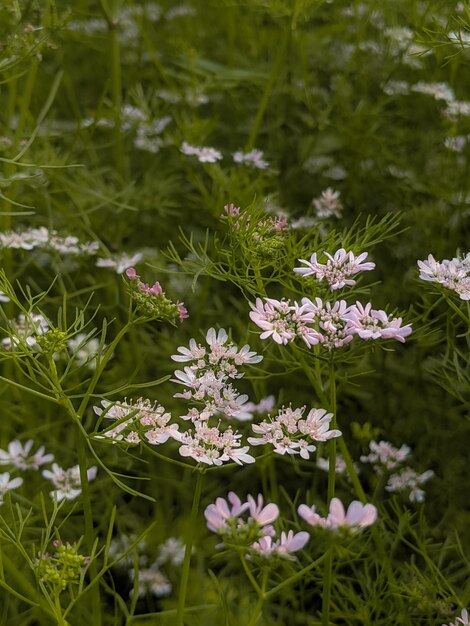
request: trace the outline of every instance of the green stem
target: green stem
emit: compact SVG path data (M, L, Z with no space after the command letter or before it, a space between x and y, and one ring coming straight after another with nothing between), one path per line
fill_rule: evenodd
M255 626L262 612L262 611L266 597L265 593L268 571L264 568L262 576L261 593L260 593L252 615L250 620L247 626Z
M332 581L333 555L331 548L326 559L323 583L322 606L322 626L328 626L329 622L330 605ZM329 461L328 484L327 500L329 505L335 494L336 462L336 438L332 438L329 443ZM336 383L334 365L333 359L329 365L330 410L333 414L332 425L332 429L336 429L337 425L336 412Z
M323 588L322 599L322 615L321 626L329 626L330 604L331 599L332 577L333 553L332 548L330 548L326 556Z
M260 595L262 594L262 591L260 587L256 581L248 565L246 558L246 554L244 554L240 553L240 557L241 563L245 572L253 587L257 594Z
M292 576L286 579L282 582L265 593L266 599L275 595L287 586L291 585L304 577L306 573L307 573L322 563L327 557L327 552L320 557L302 569Z
M199 470L194 493L193 500L189 522L189 529L187 533L184 559L182 568L180 589L179 590L176 626L184 626L184 615L186 596L188 583L191 558L194 536L201 497L204 474L204 472Z
M112 95L114 118L115 154L117 171L122 178L125 178L126 169L124 148L121 130L121 109L122 89L121 70L120 47L117 29L117 25L113 22L109 22L109 31L111 54L111 75Z
M80 476L80 484L82 492L82 500L84 519L85 538L87 549L91 555L93 550L94 542L93 514L92 510L87 471L87 457L85 440L81 423L77 421L77 417L74 406L66 395L62 387L53 358L50 356L48 360L51 380L55 388L55 392L58 400L64 407L71 416L75 423L77 428L77 451ZM91 591L93 608L91 625L95 626L101 626L101 605L99 584ZM90 566L90 575L92 579L97 573L96 563L92 562Z
M335 494L336 464L336 438L332 438L329 443L329 464L328 481L327 504L330 503ZM333 430L337 428L336 407L336 383L334 365L333 360L331 360L329 366L329 384L330 396L329 409L333 414L331 425Z
M271 72L268 82L261 98L257 112L246 146L247 151L252 150L260 130L261 124L266 111L275 86L280 76L286 54L290 41L295 18L295 10L294 8L289 25L284 31L284 35L278 50Z

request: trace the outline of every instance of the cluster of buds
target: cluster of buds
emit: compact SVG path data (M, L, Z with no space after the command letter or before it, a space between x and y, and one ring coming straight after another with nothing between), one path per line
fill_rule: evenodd
M90 559L78 553L78 546L63 543L59 540L54 540L52 544L56 550L52 555L47 553L40 555L36 563L38 576L42 583L51 590L53 594L58 596L63 591L72 583L78 583Z
M283 250L285 243L285 234L289 229L289 225L288 221L284 215L267 215L255 222L248 211L244 211L232 204L224 205L224 212L221 216L222 219L227 220L233 234L242 238L245 243L251 239L256 244L255 249L256 254L263 258L274 258Z
M183 303L175 303L166 296L159 282L155 282L152 287L141 281L140 277L136 272L135 268L126 269L126 275L129 280L128 286L130 294L135 303L137 310L146 318L156 320L167 320L174 324L180 322L189 317L187 310Z

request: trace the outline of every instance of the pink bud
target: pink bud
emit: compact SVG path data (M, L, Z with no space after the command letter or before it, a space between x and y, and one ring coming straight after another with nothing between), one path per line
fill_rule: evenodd
M150 289L148 285L149 284L143 283L142 282L139 286L139 288L140 290L145 292L148 293Z
M131 267L126 270L126 274L129 279L132 280L138 278L135 268Z
M183 321L185 319L189 318L189 314L183 303L177 303L178 308L179 312L179 316L181 321Z
M153 286L150 288L149 293L153 294L154 295L161 295L163 294L163 290L159 282L155 282Z

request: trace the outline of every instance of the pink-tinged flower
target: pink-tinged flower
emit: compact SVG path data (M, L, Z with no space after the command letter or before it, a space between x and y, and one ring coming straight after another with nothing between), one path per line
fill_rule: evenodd
M383 469L392 470L409 457L411 450L407 445L403 444L399 449L393 446L391 443L384 441L376 442L372 440L369 444L370 452L368 455L364 455L360 457L361 462L373 464L376 471L383 471Z
M164 293L162 288L159 282L155 282L153 286L149 289L148 290L149 293L153 295L161 295Z
M342 205L340 198L341 193L330 188L325 189L327 190L322 191L320 196L312 201L318 217L323 218L327 218L332 216L341 217Z
M462 300L470 300L470 252L465 257L459 258L457 257L450 260L445 259L441 262L436 261L432 255L429 255L427 260L417 262L420 270L419 278L426 281L439 283L446 288L455 291Z
M311 409L306 418L298 421L297 426L301 433L308 436L315 441L324 442L332 438L339 437L342 433L338 429L329 430L329 426L333 417L333 413L327 413L325 409Z
M182 321L189 318L189 315L188 311L184 305L184 303L181 303L177 302L178 311L179 315L179 319Z
M298 512L299 516L303 518L306 522L312 526L326 527L326 519L322 517L316 512L316 508L314 505L310 507L302 503L298 508Z
M351 306L345 316L348 322L349 329L351 334L356 334L363 339L367 340L370 339L376 340L382 338L386 339L393 338L404 344L405 338L410 335L412 331L411 324L402 326L402 318L392 318L391 320L385 311L372 309L372 305L369 303L364 306L358 301L355 305Z
M292 306L289 300L283 300L279 301L271 298L265 298L265 303L258 297L255 304L249 303L252 310L249 315L252 321L260 327L263 331L260 336L261 340L270 337L277 343L281 345L285 345L297 337L301 338L309 347L317 344L321 341L321 337L320 333L307 325L314 322L314 316L311 312L308 307L296 303Z
M10 473L6 472L0 474L0 505L3 504L5 494L9 491L17 488L23 484L23 480L21 477L17 477L10 480Z
M127 277L131 280L138 279L139 277L136 272L135 268L131 267L125 271Z
M306 267L302 267L294 268L294 272L304 277L313 275L319 281L325 279L328 283L331 290L337 290L347 285L352 286L356 284L356 281L350 277L360 272L374 270L375 264L371 262L364 262L368 255L366 252L361 254L356 258L351 251L347 252L344 248L340 248L333 256L326 252L324 254L328 259L326 264L322 264L318 262L316 253L312 253L310 261L299 259Z
M313 526L319 526L331 530L336 530L343 527L348 527L352 530L358 530L374 523L377 518L377 508L371 504L363 504L358 501L353 501L349 506L346 513L342 502L336 497L330 501L329 513L327 517L323 518L316 513L314 506L310 508L305 505L300 505L298 509L298 514L308 523Z
M242 503L239 497L233 492L229 492L228 497L228 501L220 497L216 499L215 504L211 504L207 506L204 513L207 523L208 528L213 532L219 533L228 530L229 526L227 522L229 520L237 520L244 512L248 510L249 506L248 502Z
M288 533L282 532L280 539L275 542L271 536L263 536L251 546L251 549L259 555L268 558L275 555L291 560L296 559L290 555L292 553L302 549L306 544L310 538L308 533L304 532L300 532L295 534L291 529Z
M261 437L249 437L248 442L254 446L266 444L272 445L276 454L300 455L303 459L308 460L311 454L317 448L311 442L319 441L323 442L342 434L339 430L328 430L333 414L328 413L323 409L312 409L306 419L302 419L306 406L294 410L290 406L281 408L275 416L258 424L252 424L252 430Z
M329 514L327 518L327 527L333 529L343 526L348 526L354 528L360 528L368 526L374 523L377 518L377 508L371 504L363 504L358 501L353 501L349 506L346 513L342 502L337 498L332 498L330 505Z
M250 517L255 520L260 526L265 526L275 521L279 515L279 508L276 504L272 503L263 506L264 502L262 494L258 494L257 502L250 494L247 498L249 506Z

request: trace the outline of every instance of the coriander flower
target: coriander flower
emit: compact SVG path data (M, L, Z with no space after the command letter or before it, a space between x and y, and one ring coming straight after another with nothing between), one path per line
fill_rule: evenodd
M254 149L249 152L245 153L239 151L232 154L233 160L237 163L246 165L254 168L261 169L265 169L269 167L269 163L263 159L263 152L256 149Z
M366 340L383 338L384 339L393 338L404 344L405 338L410 335L412 331L411 324L402 326L402 318L391 318L385 311L372 309L372 305L369 303L364 306L360 302L356 302L356 304L350 307L346 315L351 334L356 334L361 338Z
M249 303L252 310L249 315L252 321L263 330L260 339L266 339L270 337L277 343L281 345L285 345L298 337L302 339L308 347L318 344L321 340L321 335L317 330L309 326L314 320L314 316L307 306L295 304L291 305L289 300L277 300L270 298L265 298L265 303L258 297L255 304Z
M318 262L316 252L311 255L310 261L299 259L306 267L300 267L294 268L294 272L304 277L310 276L314 275L319 282L325 279L328 283L332 291L339 289L347 285L352 286L356 284L355 280L350 277L363 271L369 271L375 269L375 263L369 262L363 263L369 254L365 252L356 257L351 251L347 252L343 247L335 252L334 257L325 251L324 255L329 259L325 265Z
M34 440L28 439L23 446L18 439L13 441L8 444L8 451L0 450L0 465L11 465L21 470L27 470L31 469L36 470L43 465L52 462L55 457L51 454L44 454L45 449L42 445L34 454L30 455L31 448L34 444Z
M327 187L327 190L322 191L320 196L312 201L318 217L323 218L328 218L333 216L338 218L341 216L342 206L340 199L340 192Z
M329 513L327 517L323 518L317 514L314 507L309 507L303 504L298 507L298 514L308 523L313 526L319 526L331 530L336 530L342 527L348 527L353 531L359 530L374 523L377 518L377 508L371 504L363 504L358 501L353 501L349 506L346 512L342 503L338 498L334 497L330 502Z
M410 467L406 467L396 474L391 475L385 488L387 491L392 492L410 491L409 496L410 501L420 503L424 501L425 497L425 493L421 486L435 475L432 470L428 470L421 474L418 473Z
M417 262L420 272L419 278L428 282L435 282L440 284L447 289L455 291L462 300L470 300L470 252L464 257L456 257L450 260L445 259L441 262L436 261L432 255L429 255L427 260Z
M139 263L143 257L143 253L137 252L131 256L124 253L116 255L117 256L106 258L101 258L97 259L96 264L97 267L113 269L118 274L122 274L128 269Z
M327 413L325 409L312 409L304 419L303 416L306 406L293 410L290 406L281 408L277 415L252 426L254 432L261 437L249 437L248 442L254 446L267 444L272 445L276 454L300 455L303 459L308 460L311 454L316 448L313 442L324 442L330 439L341 435L341 430L329 430L329 426L333 417L333 413Z
M202 163L215 163L223 158L222 153L218 150L214 148L210 147L204 147L196 146L192 145L187 142L183 142L181 146L180 151L184 154L190 156L196 156L198 160Z
M10 480L10 472L0 473L0 506L4 501L4 497L7 492L17 488L23 484L23 480L21 477L17 477Z
M259 540L251 545L251 550L264 558L270 558L275 555L291 560L295 560L295 557L292 557L291 554L304 548L310 537L308 533L303 531L295 534L291 529L287 534L281 531L281 537L276 541L269 535L261 537Z
M59 502L65 499L70 500L74 499L81 494L81 486L80 467L77 465L71 468L64 470L57 463L52 463L52 470L43 470L42 475L47 479L51 481L55 489L50 492L51 497L55 498ZM96 476L98 469L94 466L87 470L87 475L88 481L93 480Z
M382 471L382 469L391 470L397 467L398 465L409 457L411 450L407 445L403 444L399 449L393 446L390 442L382 441L378 442L373 441L369 442L370 452L368 455L364 455L360 457L361 462L373 464L376 471Z

